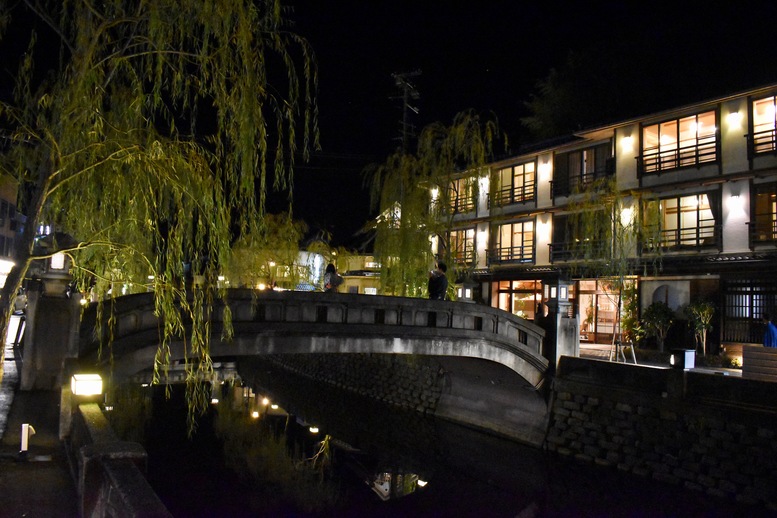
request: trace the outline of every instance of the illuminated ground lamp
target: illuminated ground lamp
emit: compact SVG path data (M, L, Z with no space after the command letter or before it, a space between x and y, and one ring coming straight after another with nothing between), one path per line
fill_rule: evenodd
M214 405L219 403L220 390L220 386L218 383L214 382L211 387L211 404L215 404Z
M319 428L315 426L311 426L310 425L309 430L311 434L315 434L319 433Z
M94 396L102 394L103 390L103 384L100 375L96 374L74 374L71 379L71 391L73 395L80 396Z
M695 350L689 349L674 349L670 357L670 364L673 368L685 370L692 369L695 367Z

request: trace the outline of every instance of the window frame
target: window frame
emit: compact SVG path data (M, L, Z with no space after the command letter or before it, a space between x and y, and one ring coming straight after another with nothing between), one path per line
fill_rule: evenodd
M496 224L492 227L492 233L495 237L490 255L490 263L496 264L507 263L535 263L536 235L536 222L529 217L524 219ZM510 227L509 231L510 241L509 245L505 246L503 242L503 234L502 230L506 227ZM514 240L515 236L521 234L520 244L516 244ZM516 233L515 229L516 224L521 226L521 231ZM528 232L525 228L528 223L532 228ZM527 234L531 237L527 239ZM514 251L519 250L517 254Z
M475 194L476 192L476 179L467 175L466 177L457 178L450 181L448 185L449 207L454 214L459 213L467 213L474 212L476 208Z
M606 142L601 142L597 144L561 153L557 153L554 157L553 179L551 183L552 196L567 196L592 184L599 179L614 175L614 152L612 138ZM590 155L591 160L586 158Z
M777 94L773 94L750 99L749 116L749 132L747 137L748 145L748 153L751 158L757 156L777 152ZM757 107L760 101L771 100L771 118L767 121L768 116L762 117L757 114ZM762 120L767 122L756 122Z
M476 229L473 227L451 229L448 233L447 240L449 257L457 264L469 264L475 262L476 241L475 243ZM462 235L463 239L458 238Z
M494 182L495 190L489 198L489 207L494 206L503 206L513 204L530 202L536 200L537 168L537 160L529 160L499 168L494 173L496 181ZM509 170L509 185L505 186L503 180L503 173ZM532 170L527 173L526 166L531 166ZM516 178L523 180L517 186ZM521 169L521 173L517 175L517 169ZM532 177L527 181L529 175Z
M751 248L758 244L773 244L777 243L777 182L770 182L761 184L753 184L751 191L751 204L749 228L749 236ZM771 198L762 205L759 201L760 195L765 195Z
M650 203L658 203L660 216L659 243L660 248L664 250L674 250L712 248L720 249L721 223L720 193L715 191L702 192L663 197ZM673 214L674 224L671 228L667 228L667 212L671 209L666 205L670 200L674 200ZM695 226L688 225L686 219L690 213L694 213ZM655 250L655 243L643 243L643 250ZM710 218L703 217L702 211L709 211ZM706 206L701 201L701 196L706 197Z
M683 116L667 119L653 123L640 125L640 154L638 158L638 169L640 175L660 174L667 171L693 167L698 168L704 165L717 164L720 159L720 118L718 109L710 109ZM708 127L699 122L700 118L712 115L714 122L714 131L700 134L699 128ZM656 132L650 132L650 128L655 128ZM695 132L695 136L691 137L691 132Z

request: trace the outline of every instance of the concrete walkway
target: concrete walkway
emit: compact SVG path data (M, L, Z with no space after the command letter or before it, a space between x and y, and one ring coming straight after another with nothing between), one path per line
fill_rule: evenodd
M40 517L53 518L78 516L77 493L63 446L59 439L59 412L60 396L58 391L17 391L19 377L13 345L4 345L4 373L0 389L0 517ZM22 427L25 423L30 424L36 432L30 436L27 456L20 455Z

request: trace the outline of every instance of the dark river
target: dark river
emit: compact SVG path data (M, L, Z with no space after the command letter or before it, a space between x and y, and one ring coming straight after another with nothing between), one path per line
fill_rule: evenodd
M555 455L453 424L359 398L350 392L324 387L268 366L258 370L254 394L247 388L220 386L218 404L212 404L191 438L187 437L185 400L180 385L167 398L162 387L146 387L141 395L132 394L134 414L121 416L119 398L113 417L116 429L129 440L140 440L149 452L148 477L157 494L175 517L319 516L324 517L471 517L618 517L727 517L746 513L752 517L765 512L620 472L613 468L584 465ZM264 395L280 407L276 409L260 404ZM318 426L318 433L311 433L310 426Z

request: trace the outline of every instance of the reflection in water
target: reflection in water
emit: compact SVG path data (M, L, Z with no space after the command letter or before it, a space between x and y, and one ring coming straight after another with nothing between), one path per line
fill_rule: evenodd
M149 480L174 516L295 516L338 517L453 516L492 517L633 516L652 517L675 516L731 516L745 509L710 496L605 469L570 462L531 448L450 423L375 402L343 390L331 389L254 359L239 366L244 386L232 391L225 385L217 395L220 402L201 418L195 437L187 438L185 402L179 390L166 400L163 388L130 391L116 401L110 419L125 436L143 443L149 453Z

